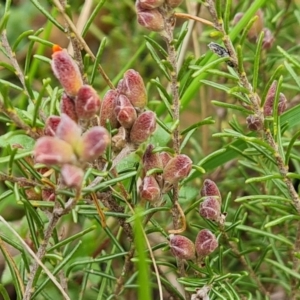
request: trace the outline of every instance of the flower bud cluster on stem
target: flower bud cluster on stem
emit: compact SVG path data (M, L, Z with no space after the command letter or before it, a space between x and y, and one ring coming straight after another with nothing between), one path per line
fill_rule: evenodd
M181 154L173 156L166 152L156 153L158 152L153 152L154 148L153 144L149 144L146 149L143 156L142 161L143 165L142 174L142 182L140 186L140 195L141 199L149 201L155 205L159 203L162 198L162 195L170 191L174 186L174 184L178 184L180 180L186 178L189 174L191 170L192 166L192 161L187 155ZM156 172L154 174L151 170ZM147 175L150 173L152 175Z

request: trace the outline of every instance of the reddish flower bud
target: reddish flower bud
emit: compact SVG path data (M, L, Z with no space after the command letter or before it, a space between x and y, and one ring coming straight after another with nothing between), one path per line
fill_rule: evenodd
M182 2L182 0L167 0L167 4L172 8L175 8L179 6Z
M73 99L69 97L66 93L63 93L60 104L60 109L62 114L63 113L67 115L73 120L76 122L78 121L78 117L75 108L75 103Z
M246 119L247 126L249 130L254 131L259 131L263 129L263 124L260 118L256 115L249 115Z
M163 169L172 158L172 156L167 152L162 152L159 154L162 161L163 167Z
M127 97L123 95L119 95L119 96L116 101L115 114L117 117L118 122L125 128L127 129L131 128L137 117L136 111Z
M138 0L140 7L144 9L151 9L159 7L164 3L164 0Z
M264 114L267 118L267 116L272 116L273 114L273 109L275 98L277 86L277 81L274 81L269 89L267 94L266 99L264 106ZM285 95L282 93L279 94L278 107L278 115L282 114L285 110L287 105L287 101Z
M155 114L151 111L146 111L139 115L132 127L130 134L130 138L131 142L138 144L139 144L146 141L155 130L156 128L156 118Z
M61 174L64 182L68 187L73 188L79 189L81 188L84 176L84 173L82 169L76 166L68 164L64 164L61 170Z
M270 29L266 28L263 29L264 33L264 36L262 44L262 48L267 50L271 48L274 42L274 40L275 40L273 35Z
M119 94L120 93L116 90L109 90L105 95L102 101L101 107L100 118L100 125L104 127L106 126L106 121L109 120L112 128L117 128L118 126L118 121L116 116L115 113L116 100Z
M57 128L60 122L61 118L58 116L52 115L54 116L49 116L47 120L46 121L44 131L44 135L49 136L55 136Z
M170 245L171 253L176 257L180 259L185 259L190 260L195 258L195 246L193 242L189 239L183 236L179 235L174 235L172 234L169 236L170 240Z
M273 81L273 82L269 89L267 93L266 100L264 106L264 115L267 116L272 116L273 112L273 106L275 98L277 86L277 81Z
M278 110L278 115L280 115L286 110L287 104L287 100L284 94L282 93L279 94Z
M89 85L83 85L79 90L77 94L77 96L75 100L75 105L77 116L81 119L89 119L99 112L100 106L101 104L100 99L96 91Z
M165 182L164 191L166 191L170 189L172 185L187 177L191 170L192 165L192 161L191 160L188 156L181 154L180 154L175 157L171 159L165 167L163 173L163 178Z
M204 200L200 205L199 212L202 217L213 221L219 222L221 219L221 208L220 203L216 197L212 196L207 196Z
M195 245L196 252L199 258L200 257L204 257L212 253L218 246L218 242L215 236L211 231L207 229L202 229L198 234L196 238Z
M150 143L147 147L142 159L143 163L143 170L146 174L149 170L156 168L158 168L162 169L163 167L162 161L159 153L153 153L154 146L151 144Z
M61 115L61 120L57 128L56 132L56 136L70 144L73 148L75 148L80 140L81 138L81 130L77 123L74 122L68 115L64 114Z
M76 158L73 151L72 147L66 142L55 137L44 136L38 139L35 145L34 150L35 161L38 163L42 163L48 165L59 164L72 163Z
M80 88L83 84L79 68L78 66L71 57L68 53L66 49L61 50L56 50L52 55L52 60L51 64L54 74L60 82L65 91L70 97L74 97L77 93Z
M140 25L151 31L159 32L164 30L164 21L162 16L158 9L145 10L140 7L139 3L138 2L136 6L137 16L137 20Z
M202 197L207 196L215 196L215 197L221 204L221 200L222 200L220 192L215 182L209 179L205 179L201 191L201 195Z
M124 73L124 78L119 82L118 87L118 91L119 89L120 93L126 95L129 100L134 107L143 109L146 106L147 102L147 98L146 89L142 78L138 72L132 69L130 69Z
M55 201L55 197L56 198L54 189L50 189L52 190L42 190L42 200L45 201Z
M241 19L244 15L245 14L241 12L237 12L239 13L236 13L232 21L232 25L236 25Z
M161 198L161 193L160 188L154 176L146 176L143 180L141 185L140 186L140 198L151 202L156 202L160 200Z
M105 128L100 126L96 126L85 132L82 136L82 142L76 150L77 150L78 155L82 161L90 162L94 160L104 153L104 152L106 148L109 144L110 142L110 138L109 134Z

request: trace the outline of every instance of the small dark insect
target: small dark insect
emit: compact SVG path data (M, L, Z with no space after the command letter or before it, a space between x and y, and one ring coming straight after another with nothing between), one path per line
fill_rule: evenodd
M230 57L229 52L223 47L216 43L212 42L208 45L208 46L212 52L219 56L220 57ZM231 67L234 67L234 64L229 60L225 63Z
M223 47L216 43L212 42L208 45L208 46L212 52L213 52L220 57L228 57L229 55L228 51Z

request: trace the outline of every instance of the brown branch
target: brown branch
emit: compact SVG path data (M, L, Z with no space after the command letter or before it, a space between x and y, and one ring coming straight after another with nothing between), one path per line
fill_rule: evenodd
M211 22L205 19L199 17L184 13L181 13L175 12L174 15L176 18L180 18L193 20L204 24L207 25L214 27L214 23Z

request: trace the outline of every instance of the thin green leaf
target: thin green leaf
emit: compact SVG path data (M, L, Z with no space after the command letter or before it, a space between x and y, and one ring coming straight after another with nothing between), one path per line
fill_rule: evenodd
M227 61L228 61L228 57L223 57L216 59L216 60L209 63L202 67L196 66L192 66L193 69L198 69L197 71L193 73L192 77L197 77L201 74L206 72L207 70L212 69L212 68L220 63Z
M12 277L14 285L14 286L18 299L22 299L25 290L24 287L23 282L21 277L17 266L13 258L9 252L6 248L1 238L0 239L0 249L7 264L10 270Z
M204 125L213 124L215 123L215 121L212 117L209 117L205 118L205 119L194 124L185 129L181 132L181 135L185 135L186 134L190 131L194 129L198 129L200 127Z
M168 211L171 209L168 207L157 207L153 208L146 210L142 212L140 212L140 216L140 217L143 217L150 214L153 214L159 211ZM135 215L133 215L133 216L127 219L127 223L130 223L136 220L137 216L138 218L139 216Z
M296 83L300 91L300 79L298 75L296 73L292 67L288 62L284 61L284 64L287 70L290 74Z
M22 88L8 81L1 79L0 80L0 85L1 85L5 86L10 87L18 91L22 92L23 90ZM3 89L3 87L0 88Z
M283 272L292 276L299 280L300 280L300 274L297 272L296 272L290 268L287 267L283 264L277 262L273 260L267 258L266 257L265 262L267 262L274 266Z
M110 255L104 255L99 258L91 259L93 258L87 259L79 260L72 263L68 266L66 273L66 277L69 277L69 275L73 268L77 266L80 266L93 263L99 263L111 260L116 258L123 257L127 254L129 253L127 252L120 252L122 253L117 253Z
M34 54L36 55L33 55L34 58L46 63L50 65L51 63L51 59L47 57L40 55Z
M107 39L105 37L102 39L97 52L96 54L95 61L94 60L92 71L90 80L91 84L93 84L97 73L98 67L100 63L100 62L104 49L105 48Z
M283 179L283 176L279 174L272 174L274 175L269 175L257 177L253 177L246 180L245 182L246 184L256 182L266 181L274 179Z
M0 283L0 292L3 298L3 300L11 300L8 293L7 292L4 286Z
M241 45L238 45L236 49L237 53L238 67L238 71L241 75L242 74L246 71L244 71L243 60L243 50Z
M32 41L37 42L43 45L51 48L52 50L53 45L55 44L47 40L45 40L34 35L30 35L32 36L29 36L29 39Z
M155 40L148 36L144 36L144 37L152 46L154 48L163 56L163 59L167 59L168 57L168 55L164 48L158 43Z
M138 171L132 171L134 172L129 172L112 179L101 183L93 187L85 188L83 189L83 193L86 194L93 192L99 191L115 184L122 181L132 177L136 176L137 172Z
M295 66L295 67L300 68L300 63L297 59L293 57L287 52L282 48L279 46L277 46L277 50L282 54L283 54L284 57Z
M295 215L286 215L288 216L284 216L272 221L271 221L267 223L266 223L264 227L267 228L274 226L275 226L282 223L286 221L297 220L299 220L300 218L299 216Z
M29 46L27 48L25 62L24 70L24 74L28 75L27 74L29 73L30 67L32 61L34 44L35 44L35 41L30 41ZM39 34L43 32L44 29L43 28L39 28L34 34L34 36L38 36Z
M149 263L147 259L147 256L145 252L146 245L145 238L143 232L143 225L141 220L142 216L142 210L140 209L135 212L134 232L135 239L134 240L135 246L137 250L137 266L139 271L137 280L138 284L138 299L142 299L149 300L151 299L151 284L149 284L150 280L149 275Z
M182 26L181 25L181 30L178 36L178 37L175 42L175 49L179 51L177 52L180 52L180 48L182 45L182 43L185 37L188 32L188 27L189 23L188 22L184 22Z
M10 13L8 10L7 13L6 11L0 21L0 33L1 35L2 31L6 29L7 23L9 19L10 15Z
M258 235L264 236L272 239L275 240L281 241L281 242L290 246L293 246L293 243L284 237L278 234L273 234L269 232L248 226L244 225L239 225L236 227L238 230L247 231L248 233L252 233Z
M49 20L58 28L63 32L65 31L65 29L51 14L42 6L38 0L30 0L42 14L44 14L47 20Z
M96 229L97 227L94 225L76 234L61 241L50 248L49 247L48 252L50 252L54 250L62 247L79 238Z
M223 20L225 32L228 34L229 33L230 17L231 8L232 4L232 0L226 0L224 16Z
M96 6L95 7L93 11L90 15L88 19L85 23L84 27L82 31L82 36L84 37L88 31L88 30L96 17L98 13L104 4L106 0L102 0L98 1Z
M157 54L153 46L148 42L146 42L146 46L148 49L153 59L156 63L159 68L163 73L167 79L169 81L170 81L170 77L168 71L162 63L161 60Z
M228 103L215 100L213 100L210 102L216 106L235 110L240 111L248 115L252 114L252 112L239 105L232 104Z

